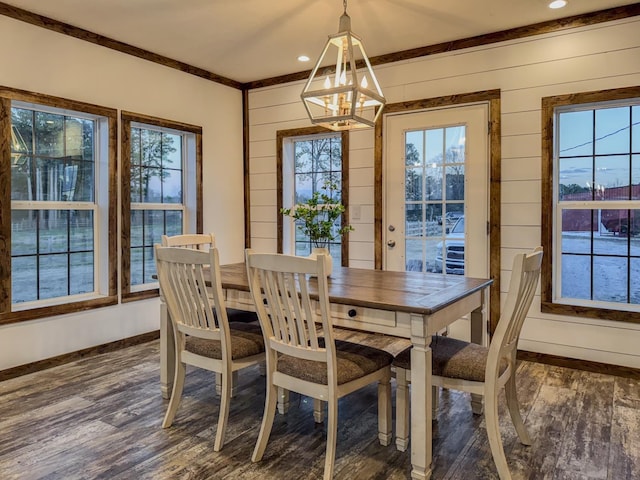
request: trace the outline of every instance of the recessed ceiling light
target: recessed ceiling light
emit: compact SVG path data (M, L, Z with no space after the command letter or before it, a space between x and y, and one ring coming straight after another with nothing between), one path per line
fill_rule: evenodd
M567 5L567 1L565 0L552 0L548 5L549 8L553 9L557 9L565 7Z
M304 55L300 55L297 59L298 61L303 62L307 62L311 59L308 56Z

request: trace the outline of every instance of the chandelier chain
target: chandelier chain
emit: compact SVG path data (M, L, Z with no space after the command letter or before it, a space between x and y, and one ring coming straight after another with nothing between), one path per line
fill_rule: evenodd
M344 13L346 14L347 6L347 0L343 0Z

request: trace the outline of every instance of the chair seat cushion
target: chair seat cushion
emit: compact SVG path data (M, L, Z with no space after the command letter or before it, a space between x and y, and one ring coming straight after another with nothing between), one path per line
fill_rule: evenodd
M386 367L390 366L393 360L393 356L386 352L375 348L344 341L336 340L337 384L343 384L365 376ZM282 354L278 357L277 370L283 373L309 382L326 385L328 384L328 371L326 363L302 359Z
M432 353L432 375L478 382L484 382L486 364L489 350L483 346L443 336L434 336L431 343ZM394 359L393 365L399 368L410 369L411 348L407 348ZM500 366L500 375L504 372L508 366L507 361L503 359Z
M231 355L233 360L249 357L265 351L263 335L260 326L251 324L235 322L230 322ZM192 336L186 336L185 350L195 354L211 358L218 359L222 359L221 345L220 341L200 338Z

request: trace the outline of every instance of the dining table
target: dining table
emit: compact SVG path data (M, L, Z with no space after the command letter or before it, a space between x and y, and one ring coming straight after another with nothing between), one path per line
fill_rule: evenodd
M432 365L431 338L465 315L469 315L470 337L472 342L486 345L488 338L488 292L493 280L458 275L335 267L328 279L328 290L332 321L335 326L411 339L411 412L410 416L412 479L425 480L431 478L432 450ZM254 303L250 293L245 263L235 263L220 266L220 276L227 307L255 311ZM173 329L166 305L161 301L160 349L161 389L164 398L170 397L175 358Z

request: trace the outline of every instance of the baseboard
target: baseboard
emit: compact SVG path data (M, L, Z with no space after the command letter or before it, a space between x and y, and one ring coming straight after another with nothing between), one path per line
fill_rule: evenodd
M640 369L623 366L614 365L559 356L555 355L540 353L518 350L517 359L556 366L586 371L594 373L598 373L640 380Z
M149 342L158 339L160 335L159 330L150 332L104 344L91 347L77 351L68 353L31 363L15 367L0 371L0 381L2 381L43 370L100 354L106 353Z

